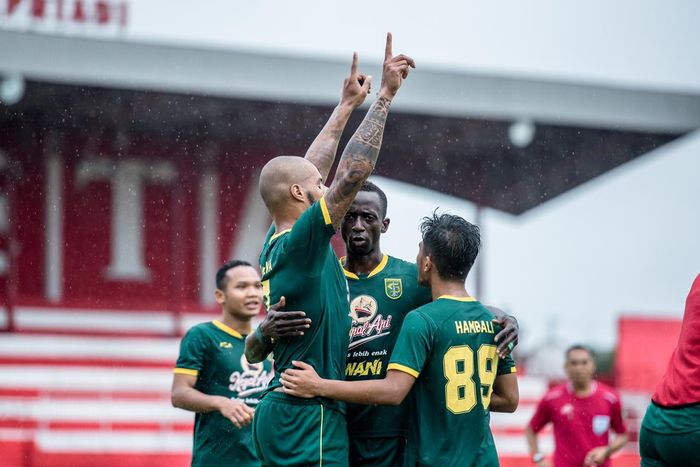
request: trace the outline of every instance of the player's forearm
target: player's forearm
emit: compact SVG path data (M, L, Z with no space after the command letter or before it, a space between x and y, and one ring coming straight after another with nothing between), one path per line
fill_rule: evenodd
M319 395L331 399L340 400L346 402L360 404L399 405L403 400L405 396L398 388L385 379L380 380L360 381L323 380L319 390Z
M525 434L529 449L530 454L531 456L539 452L538 442L537 438L537 434L528 426L525 430Z
M353 106L351 105L340 103L334 110L326 124L307 150L305 158L314 164L317 168L325 181L328 177L331 168L335 159L339 142L345 127L353 110Z
M334 225L338 227L358 191L372 172L378 158L382 142L384 129L391 101L385 97L379 97L370 108L363 121L347 145L340 160L334 181L325 198L329 213Z
M629 435L626 433L622 433L624 434L619 434L615 436L613 440L610 444L607 450L607 457L620 450L627 443L629 439Z
M493 393L490 400L489 409L491 412L495 412L512 413L517 409L518 403L517 399L513 400L512 398L505 397L495 393Z
M253 332L247 336L245 343L245 357L249 363L258 363L265 360L272 350L272 340L266 339L257 332Z
M222 402L223 396L214 396L205 394L193 388L180 388L173 391L171 395L171 404L175 407L194 412L203 413L218 411Z

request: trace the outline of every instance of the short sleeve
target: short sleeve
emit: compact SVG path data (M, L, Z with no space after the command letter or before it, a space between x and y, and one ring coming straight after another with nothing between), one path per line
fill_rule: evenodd
M398 337L397 342L391 356L387 370L398 370L409 374L417 378L422 370L430 352L432 339L432 334L429 323L426 318L416 311L412 311L406 317Z
M538 404L535 413L529 423L529 427L535 432L539 431L551 421L549 405L544 397Z
M323 258L323 252L329 246L331 237L335 234L335 229L333 226L326 204L325 198L322 198L304 211L294 224L286 239L285 252L290 257L303 264L308 264L316 262Z
M499 359L497 371L497 375L502 375L507 374L516 373L516 367L515 362L511 355L509 355L504 358Z
M200 372L205 366L205 345L200 332L195 328L191 328L185 335L181 341L180 346L180 351L174 371L174 373L198 376Z
M624 423L622 416L622 410L619 395L616 394L617 397L611 406L611 428L618 434L626 433L627 429Z

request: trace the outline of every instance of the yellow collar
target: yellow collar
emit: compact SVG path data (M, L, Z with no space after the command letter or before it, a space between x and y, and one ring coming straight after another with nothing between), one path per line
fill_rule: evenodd
M385 254L380 262L367 276L367 278L373 277L382 271L386 266L388 262L389 257ZM344 256L340 258L340 263L346 277L357 280L361 278L356 274L347 270L342 266L345 261L346 257Z
M477 300L473 297L469 296L465 297L460 297L449 295L442 295L437 299L446 299L464 302L473 302Z
M291 231L291 227L290 229L287 229L274 234L270 237L269 244L273 242L274 240L282 235L287 233Z
M217 320L213 320L212 323L213 324L218 328L223 331L232 336L239 339L243 339L243 337L240 333L228 326Z

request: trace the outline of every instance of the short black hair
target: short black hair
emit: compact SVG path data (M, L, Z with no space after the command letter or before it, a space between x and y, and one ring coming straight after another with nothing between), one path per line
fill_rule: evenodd
M592 349L588 346L581 344L575 344L568 347L565 354L567 361L569 357L571 352L575 350L582 350L587 352L591 358L591 359L595 360L595 355Z
M371 192L376 193L379 197L380 201L381 217L385 219L388 207L388 201L385 193L375 184L369 181L365 181L362 185L359 191L364 192Z
M246 261L234 259L227 262L222 265L219 269L216 274L216 288L223 291L225 289L227 281L228 280L226 275L227 271L233 268L240 266L247 266L252 267L252 264Z
M459 216L447 214L438 214L436 209L432 216L424 217L420 227L422 234L424 252L430 257L432 262L436 265L439 277L446 280L465 280L478 254L480 246L480 234L478 226L470 223Z

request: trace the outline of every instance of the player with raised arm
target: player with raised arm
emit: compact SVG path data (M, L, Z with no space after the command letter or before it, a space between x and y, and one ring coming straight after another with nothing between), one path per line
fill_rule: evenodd
M407 313L432 301L430 289L418 284L417 265L383 253L380 242L381 237L389 228L390 220L387 216L388 201L385 193L374 183L367 181L356 196L343 221L341 230L347 253L341 260L350 290L352 326L345 373L346 381L359 381L379 379L386 377L388 364ZM408 404L404 402L399 406L347 404L347 418L350 447L350 465L376 467L402 465L409 432ZM499 355L505 358L517 340L518 328L517 321L496 308L486 306L500 319L495 322L505 327L496 337ZM494 445L489 430L486 445ZM485 422L488 428L488 416Z
M292 367L293 359L311 361L325 378L342 380L350 325L348 313L347 286L342 270L330 245L330 239L340 224L355 195L372 171L378 157L389 107L409 69L416 66L410 57L392 54L392 39L390 33L387 37L381 87L377 98L343 152L335 178L329 189L325 190L323 169L332 166L332 159L326 164L306 158L280 156L268 162L260 174L260 192L273 220L260 257L266 306L284 297L288 308L304 311L311 321L310 329L301 336L271 340L257 333L246 339L246 354L251 361L257 361L273 350L277 372ZM284 393L278 379L274 378L256 410L253 428L255 442L261 461L267 465L307 465L311 464L348 465L347 431L343 404L326 398L305 400ZM372 78L358 79L354 60L352 81L360 83L366 97Z
M442 466L491 465L497 461L495 453L484 452L482 445L486 435L484 420L487 409L510 412L518 408L518 391L514 363L510 357L499 360L494 338L499 328L492 323L494 315L465 291L464 282L479 251L479 229L458 216L443 214L426 218L421 226L423 237L417 258L419 282L429 286L434 301L409 313L406 317L390 360L386 378L370 381L338 381L321 378L309 363L294 361L295 368L285 370L279 378L286 393L300 397L325 397L361 404L399 405L412 389L412 411L406 465L438 465Z

